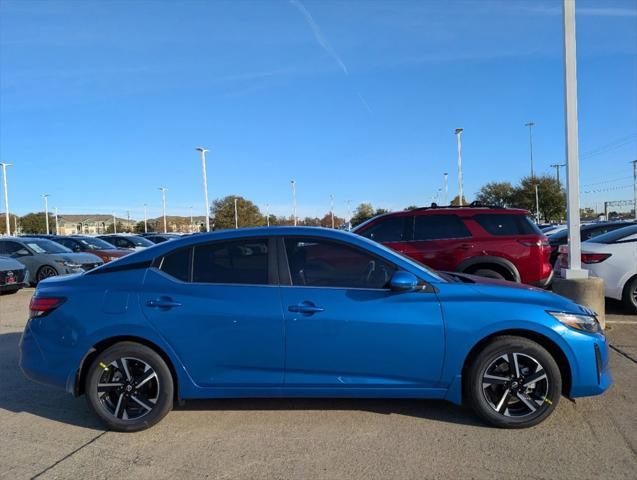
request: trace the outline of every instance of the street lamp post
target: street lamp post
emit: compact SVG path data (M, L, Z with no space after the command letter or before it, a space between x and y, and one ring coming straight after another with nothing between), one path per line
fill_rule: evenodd
M58 209L59 208L55 207L55 225L56 235L59 235L59 230L58 213Z
M113 233L116 234L117 232L117 224L115 212L114 211L112 215L113 217Z
M192 233L193 233L194 228L193 221L193 206L191 206L189 207L190 213L190 223L189 232Z
M331 193L330 198L330 208L331 224L331 228L334 229L335 228L334 211L334 197Z
M50 232L49 227L48 208L48 198L51 194L43 194L42 197L44 198L45 210L45 216L46 234L48 235Z
M6 169L8 166L12 166L12 164L6 163L0 163L1 168L2 166L3 178L3 184L4 198L5 210L6 232L7 235L10 235L10 218L8 198L7 177L7 173Z
M533 180L534 178L534 171L533 152L533 148L532 129L535 124L533 121L528 121L530 122L525 123L525 127L529 127L529 139L530 155L531 177Z
M634 186L633 184L634 190L634 217L637 221L637 160L633 160L631 163L633 164L633 180Z
M459 200L458 202L459 206L463 206L463 190L462 167L462 150L461 135L463 131L463 128L456 128L455 132L457 139L458 166L458 192Z
M270 219L269 208L269 204L266 204L266 224L268 228L270 225Z
M164 187L162 187L157 188L161 191L162 199L163 222L164 228L164 233L167 233L167 228L166 207L166 197L165 193L168 189Z
M205 220L206 232L210 232L210 220L209 216L210 214L209 210L208 187L207 182L206 163L206 159L205 154L209 151L202 147L197 147L196 150L200 152L200 154L202 165L202 171L204 192L205 206Z
M446 172L442 175L444 175L444 205L447 205L448 203L448 173Z
M296 182L293 178L291 181L292 192L293 212L293 222L294 226L297 226L297 213L296 192Z
M147 205L148 204L144 203L144 233L146 233L148 232L147 213Z
M352 227L351 220L352 217L351 212L351 200L347 200L347 204L348 220L348 229L350 232Z
M235 225L235 229L238 229L238 218L237 197L235 197L234 200L234 209Z

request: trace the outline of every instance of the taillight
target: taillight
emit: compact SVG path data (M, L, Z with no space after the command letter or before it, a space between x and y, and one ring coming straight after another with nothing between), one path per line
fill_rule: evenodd
M605 253L582 253L581 258L582 263L589 264L595 264L603 262L611 256L611 254Z
M35 296L31 298L30 307L30 313L29 318L40 317L48 314L52 311L59 307L67 299L63 297L39 297Z
M542 239L538 240L531 241L525 240L518 240L518 243L528 247L549 247L550 245L548 241L548 239Z

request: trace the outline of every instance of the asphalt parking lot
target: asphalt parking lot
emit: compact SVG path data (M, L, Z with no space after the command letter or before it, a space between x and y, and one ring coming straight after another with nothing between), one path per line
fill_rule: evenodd
M602 397L579 399L575 404L563 398L555 413L544 423L529 430L505 431L484 426L467 410L442 402L410 400L309 400L305 399L215 400L191 402L174 410L157 426L141 433L123 434L106 431L87 407L84 398L75 399L65 393L27 381L19 371L17 346L25 321L32 288L13 295L0 297L0 478L129 478L142 479L183 478L480 478L578 478L636 478L637 467L637 316L626 315L618 303L608 303L607 330L613 349L611 361L616 385Z

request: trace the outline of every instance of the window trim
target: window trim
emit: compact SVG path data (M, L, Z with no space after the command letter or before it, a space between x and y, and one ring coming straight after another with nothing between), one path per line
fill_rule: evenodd
M376 288L354 287L320 286L293 285L285 244L285 240L293 238L310 239L318 241L324 241L339 244L363 253L390 265L397 271L403 269L395 263L375 253L353 244L336 239L311 235L295 234L278 236L279 269L284 268L283 274L280 278L285 278L288 283L279 282L281 287L305 288L320 289L369 291L384 292L391 292L391 288ZM423 292L429 290L429 283L419 276L416 277L423 283Z

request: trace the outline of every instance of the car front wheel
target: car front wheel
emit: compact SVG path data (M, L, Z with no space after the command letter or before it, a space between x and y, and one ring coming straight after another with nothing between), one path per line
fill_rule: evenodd
M558 404L561 394L562 382L559 368L550 353L539 344L526 338L513 336L503 336L497 338L480 351L470 366L466 385L466 392L470 405L479 416L489 424L503 428L525 428L538 424L547 418Z
M171 410L173 403L173 381L171 373L164 359L149 347L133 342L123 342L116 344L97 355L90 367L86 377L85 390L89 405L111 430L129 432L142 430L150 427L158 422Z

